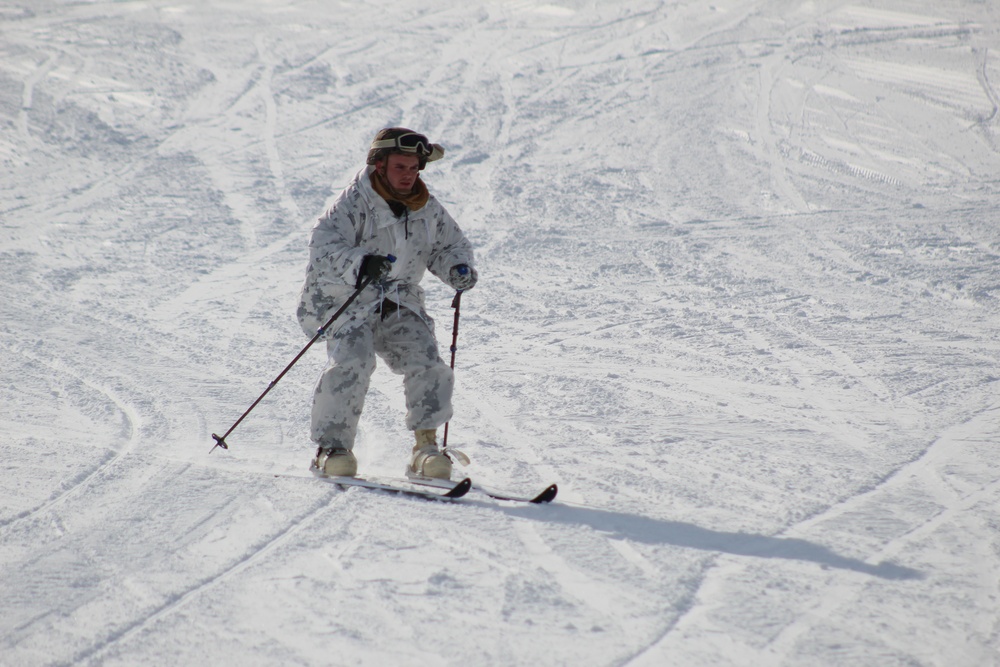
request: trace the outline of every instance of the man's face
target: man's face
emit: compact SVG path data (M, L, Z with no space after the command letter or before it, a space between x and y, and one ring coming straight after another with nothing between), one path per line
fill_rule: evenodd
M409 194L412 190L419 174L419 159L418 155L400 154L390 154L385 163L385 176L390 186L397 192L403 194Z

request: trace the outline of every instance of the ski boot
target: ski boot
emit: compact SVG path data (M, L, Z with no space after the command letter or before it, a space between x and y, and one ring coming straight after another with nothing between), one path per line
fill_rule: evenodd
M313 462L313 467L321 473L330 476L339 476L354 477L357 472L357 460L351 451L344 448L338 448L325 449L320 447Z
M415 433L415 443L411 461L406 474L411 477L423 477L447 480L451 478L452 463L449 457L438 449L436 438L436 429L417 429Z

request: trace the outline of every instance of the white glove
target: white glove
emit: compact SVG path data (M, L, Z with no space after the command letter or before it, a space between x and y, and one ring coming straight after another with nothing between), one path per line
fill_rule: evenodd
M477 282L478 277L476 269L465 264L460 264L451 268L449 274L449 282L452 287L459 291L465 291L473 288Z

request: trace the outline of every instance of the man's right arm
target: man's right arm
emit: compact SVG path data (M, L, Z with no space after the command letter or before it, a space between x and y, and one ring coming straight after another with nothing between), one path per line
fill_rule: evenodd
M363 227L365 212L353 205L346 191L319 220L313 228L310 243L310 260L320 280L326 283L341 283L351 286L355 285L366 251L357 244L358 230Z

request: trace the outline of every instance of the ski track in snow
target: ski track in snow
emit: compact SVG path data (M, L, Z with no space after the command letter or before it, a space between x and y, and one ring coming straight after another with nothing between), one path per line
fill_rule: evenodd
M905 500L907 487L917 484L940 505L938 512L918 518L866 560L876 567L910 547L921 544L942 528L961 522L973 507L994 505L1000 492L1000 481L995 480L985 486L959 489L949 485L948 466L963 458L967 448L984 445L1000 426L1000 404L995 404L944 434L917 460L897 471L882 483L784 531L785 536L821 538L825 529L834 528L851 514L857 517L850 523L877 521L886 508ZM802 605L803 614L776 633L763 646L729 641L712 656L685 656L691 664L711 664L712 660L729 660L735 664L760 665L799 663L805 656L805 647L797 645L805 635L830 622L832 617L845 614L844 608L857 603L873 587L868 579L836 574ZM726 633L713 624L713 613L725 604L726 597L735 594L726 582L745 580L752 576L746 564L730 560L714 570L703 584L700 599L671 630L671 634L645 650L640 658L628 664L661 664L665 656L683 655L691 636L696 633ZM980 559L980 603L989 606L1000 592L995 564ZM962 664L984 664L991 660L990 653L970 642L969 647L960 652ZM995 632L996 619L982 618L972 624L972 630L987 639ZM841 659L864 662L868 658L862 651L851 656L849 647L841 647ZM989 530L989 526L977 522L970 530Z
M331 509L331 498L327 496L314 506L309 508L302 518L285 527L283 531L262 545L254 547L251 553L220 573L167 601L163 606L144 617L134 621L131 626L122 629L84 653L73 656L69 664L101 664L118 644L126 643L132 638L140 634L168 615L177 611L194 598L220 585L228 579L253 566L257 561L267 557L270 553L293 538L299 531L307 529L310 523L319 519Z
M395 2L361 3L17 3L0 9L0 162L0 273L9 297L0 304L0 449L9 471L0 484L0 664L99 664L878 665L1000 665L1000 472L994 451L1000 426L1000 231L997 226L999 18L989 3L714 2ZM309 226L357 170L374 130L395 123L424 131L447 146L447 158L427 169L428 183L476 245L481 283L463 298L451 444L473 457L467 473L487 485L527 493L557 481L560 499L542 508L470 498L450 505L318 485L307 476L309 399L325 356L319 344L228 438L232 450L211 452L211 432L223 433L305 343L293 317ZM362 468L372 474L399 475L410 449L399 379L380 368L373 379L356 447ZM427 277L428 301L444 352L450 342L452 292Z
M70 480L68 488L60 490L40 506L30 511L15 517L0 520L0 531L17 522L29 521L55 507L66 502L82 489L99 478L101 474L117 463L119 459L132 451L138 443L141 423L141 417L135 409L116 395L113 391L97 385L92 381L69 370L57 362L43 362L21 350L16 351L37 363L41 363L56 374L65 374L74 377L80 384L101 394L119 410L127 421L128 439L112 456L92 470L85 471L74 480Z

